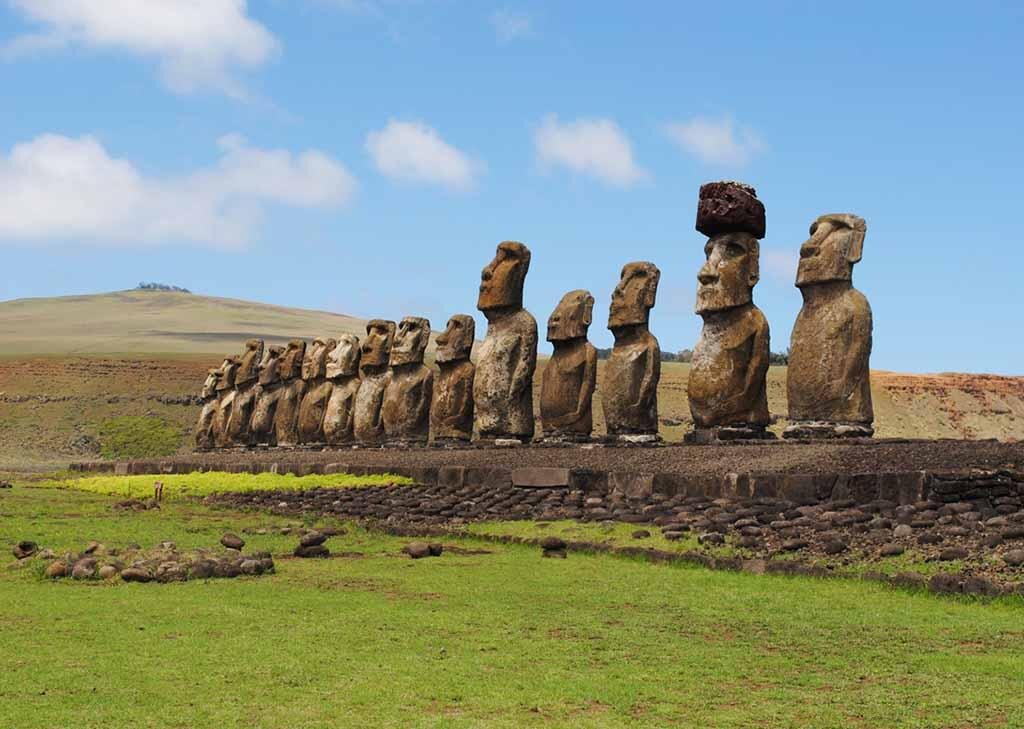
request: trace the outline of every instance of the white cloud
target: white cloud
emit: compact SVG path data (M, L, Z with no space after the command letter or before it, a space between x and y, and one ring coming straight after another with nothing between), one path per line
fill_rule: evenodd
M490 17L490 22L500 43L509 43L519 38L528 37L532 34L532 22L529 16L523 13L503 9L494 12Z
M534 141L538 158L544 166L562 166L574 172L593 176L606 183L626 188L647 178L649 174L635 162L630 140L614 121L607 119L582 119L562 124L555 115L548 115L535 132Z
M355 180L343 165L315 149L294 156L286 150L266 150L250 147L240 135L227 135L218 141L223 154L215 165L186 175L162 178L146 176L129 161L112 157L98 140L90 136L74 138L49 133L15 146L8 156L0 156L0 239L35 241L76 239L86 243L142 245L184 241L223 247L243 247L255 237L265 204L272 203L310 208L333 207L347 202L355 190Z
M7 0L22 14L42 27L41 32L17 37L5 47L5 55L10 56L74 45L97 49L111 49L157 59L165 82L178 94L213 88L238 97L245 95L232 73L235 69L259 67L278 51L278 42L266 28L248 15L246 0Z
M769 277L779 282L792 284L795 280L799 261L799 252L788 250L762 249L760 253L760 266L767 273Z
M666 124L666 133L678 146L704 163L738 167L744 166L756 155L765 150L766 145L754 131L746 127L737 126L731 118L712 119L701 117L696 117L686 122Z
M436 184L455 190L473 189L481 164L454 147L445 142L436 130L422 123L391 120L383 129L369 133L366 140L366 147L379 171L386 176L396 180Z

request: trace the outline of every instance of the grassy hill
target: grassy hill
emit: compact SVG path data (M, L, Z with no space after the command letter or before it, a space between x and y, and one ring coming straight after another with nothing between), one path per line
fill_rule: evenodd
M256 335L273 342L347 332L362 334L364 321L347 316L181 293L133 291L98 295L0 302L0 470L57 467L73 459L98 455L152 455L187 448L198 409L189 399L199 391L206 369L217 365L224 354L240 351L243 339ZM1024 378L960 374L915 375L876 371L871 375L878 437L1023 439L1024 435ZM689 365L665 362L658 394L663 437L678 441L691 426L686 391ZM772 367L768 379L769 408L776 419L773 429L779 433L786 424L786 368ZM596 433L604 430L599 395L594 404ZM602 383L603 367L599 367L598 389ZM539 394L540 371L534 381Z
M349 316L319 311L289 308L238 300L175 292L130 290L105 294L12 300L0 303L0 355L72 354L76 355L111 354L223 354L239 351L245 338L259 337L276 344L295 338L309 339L319 335L335 336L344 333L364 334L365 321Z

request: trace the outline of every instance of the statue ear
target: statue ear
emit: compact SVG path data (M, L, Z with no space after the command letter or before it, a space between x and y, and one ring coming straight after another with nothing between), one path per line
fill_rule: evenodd
M760 278L759 267L759 243L755 242L754 246L752 246L748 254L750 262L749 266L748 285L752 288L758 283Z
M863 251L863 245L866 234L866 230L862 228L854 228L849 231L850 237L846 256L847 260L850 264L856 264L862 259Z
M593 297L588 295L584 300L583 324L589 327L592 323L593 306L595 301Z

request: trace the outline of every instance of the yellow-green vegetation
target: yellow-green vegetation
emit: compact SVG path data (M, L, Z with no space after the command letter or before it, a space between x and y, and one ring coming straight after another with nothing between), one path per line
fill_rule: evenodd
M105 459L127 459L160 457L172 455L179 449L182 437L181 428L158 417L146 416L121 416L105 420L99 428L100 454Z
M1020 727L1024 722L1024 607L1019 600L972 601L883 588L872 583L718 572L685 565L658 565L600 554L571 554L567 560L541 559L539 548L448 538L441 558L411 561L399 552L408 540L382 536L351 525L327 543L336 556L327 560L290 559L297 537L279 532L295 523L273 515L208 508L193 500L171 501L158 511L119 513L110 508L115 498L79 492L21 488L0 492L0 545L30 538L57 551L80 549L93 538L113 548L172 540L183 550L212 545L229 529L245 537L248 549L274 553L277 575L163 585L46 582L36 567L0 570L0 726L23 729L129 727L206 729L365 726L426 727L864 727L869 728Z
M200 497L218 493L248 492L274 490L300 491L316 488L353 488L394 484L412 484L412 479L390 474L361 476L348 474L298 476L289 474L258 473L199 472L188 474L125 476L90 476L57 478L32 482L33 487L65 489L130 498L147 498L153 495L155 481L163 483L164 498Z

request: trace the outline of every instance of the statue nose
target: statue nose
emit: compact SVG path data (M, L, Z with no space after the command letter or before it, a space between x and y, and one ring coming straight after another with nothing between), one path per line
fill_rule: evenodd
M698 280L701 284L706 285L713 283L718 280L718 275L707 266L706 266L698 273Z

